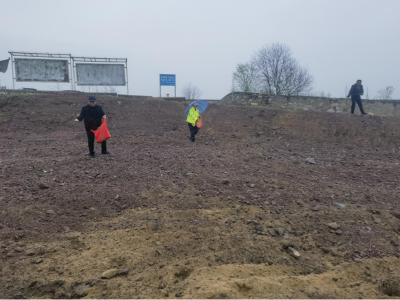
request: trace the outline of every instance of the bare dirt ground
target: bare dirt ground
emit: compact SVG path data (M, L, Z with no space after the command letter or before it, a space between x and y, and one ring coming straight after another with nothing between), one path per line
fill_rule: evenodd
M302 298L381 298L400 297L400 204L400 121L393 118L368 117L305 111L289 111L260 108L211 105L203 116L205 125L194 144L188 138L189 130L184 118L185 103L150 100L135 100L105 97L97 101L105 110L112 139L108 143L111 155L89 159L83 124L72 122L86 101L85 94L60 94L54 95L0 97L0 298ZM307 163L306 158L314 158L315 164Z

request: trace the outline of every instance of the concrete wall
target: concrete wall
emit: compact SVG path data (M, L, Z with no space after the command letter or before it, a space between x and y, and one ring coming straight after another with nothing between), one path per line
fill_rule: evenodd
M270 107L300 110L314 110L338 113L350 113L351 107L351 100L347 100L344 98L326 98L306 96L295 96L291 97L283 96L272 96L265 94L241 93L230 93L221 100L222 104L249 105L270 106ZM400 100L367 100L363 99L364 110L371 115L388 116L400 116ZM360 113L357 105L356 107L356 113Z

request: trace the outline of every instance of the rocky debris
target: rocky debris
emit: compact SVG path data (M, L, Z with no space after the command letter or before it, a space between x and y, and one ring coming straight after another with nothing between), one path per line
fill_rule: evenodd
M374 221L376 224L380 224L381 223L381 219L375 215L372 216L372 217Z
M48 209L47 214L51 215L55 215L56 214L54 210L49 210Z
M39 258L40 259L32 260L31 263L35 264L39 264L43 262L43 259Z
M135 281L140 282L138 281L143 281L144 279L144 277L140 277L135 280Z
M275 232L281 236L284 235L285 231L284 228L280 227L276 228L275 227Z
M251 188L254 188L256 185L252 183L251 183L247 185Z
M343 232L341 230L337 230L334 232L338 235L342 235Z
M313 207L310 209L313 211L319 211L323 209L324 208L320 205L317 205Z
M42 183L40 183L39 186L40 189L49 189L49 186L46 185Z
M294 245L294 244L292 240L284 240L282 241L281 242L282 248L285 249L289 249L287 248L292 247L293 249Z
M14 299L24 299L27 297L21 292L15 292L12 297Z
M182 297L182 293L177 293L176 292L175 297L180 298L178 297Z
M82 298L88 295L87 289L87 285L82 283L82 284L77 285L73 290L72 297L75 298Z
M330 253L331 250L330 249L326 247L322 247L321 250L326 254Z
M45 254L46 253L46 249L43 247L41 247L37 249L36 250L37 255L41 256Z
M315 162L314 158L307 158L306 161L311 164L315 164Z
M24 249L20 247L17 247L17 249L16 247L14 251L20 253L24 251Z
M188 277L189 277L193 270L194 269L186 267L182 267L173 275L176 277L180 280L184 280Z
M192 176L196 174L189 172L185 174L187 175L185 176Z
M396 211L397 212L391 212L391 213L395 218L400 219L400 212ZM1 223L0 225L0 230L1 228Z
M128 275L129 271L129 269L119 269L117 273L117 276L124 276Z
M346 204L338 203L334 203L334 205L341 209L345 209L346 208Z
M334 229L332 230L336 230L340 228L340 225L335 222L332 222L327 224L329 228Z
M400 242L399 242L398 238L394 238L396 237L392 238L390 242L392 245L397 247L400 246Z
M230 183L230 181L226 179L222 181L222 184L227 185L231 184Z
M36 253L34 249L28 249L25 253L26 256L34 256Z
M117 275L119 270L117 269L110 269L106 271L101 274L101 278L104 279L110 279L116 276Z
M291 247L288 247L287 250L288 253L292 256L296 258L300 258L301 255L300 254L298 251Z

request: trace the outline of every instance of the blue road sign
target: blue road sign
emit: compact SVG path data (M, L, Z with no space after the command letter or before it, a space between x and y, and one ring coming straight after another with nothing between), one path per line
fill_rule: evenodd
M174 74L160 74L160 86L176 86L176 75Z

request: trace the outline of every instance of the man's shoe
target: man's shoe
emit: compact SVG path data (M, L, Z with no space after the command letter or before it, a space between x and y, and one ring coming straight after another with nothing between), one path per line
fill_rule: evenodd
M362 113L362 115L369 115L366 113Z
M95 153L91 153L90 152L89 157L94 158L95 158Z
M109 155L111 153L107 151L102 151L102 154L105 155Z

